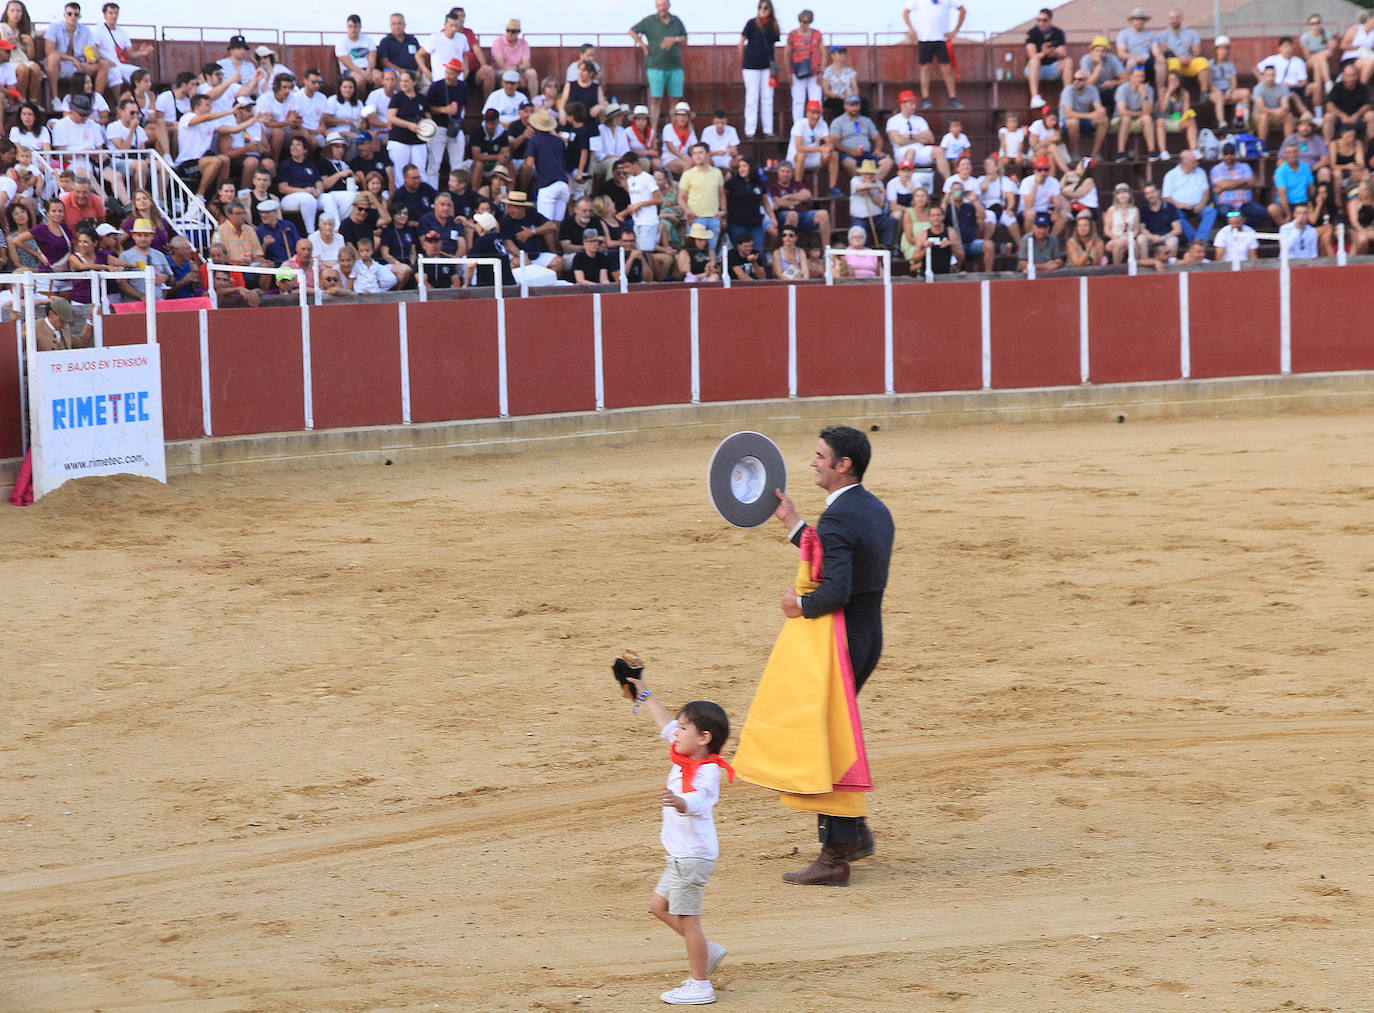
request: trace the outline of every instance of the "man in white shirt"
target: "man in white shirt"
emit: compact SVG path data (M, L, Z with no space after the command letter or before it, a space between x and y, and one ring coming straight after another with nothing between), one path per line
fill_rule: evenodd
M916 95L910 90L899 93L899 110L891 116L885 125L886 132L893 146L893 160L899 163L908 160L918 167L935 167L942 179L950 176L950 167L944 151L937 145L927 121L916 113Z
M241 35L235 35L229 40L228 55L217 62L223 72L222 82L227 85L228 107L232 108L233 102L242 94L248 94L254 97L260 92L266 79L266 72L260 70L253 59L246 39ZM225 104L216 104L217 109L226 107ZM240 90L245 86L249 86L247 93Z
M1308 72L1305 60L1294 53L1294 41L1291 36L1284 36L1278 40L1278 52L1263 59L1256 65L1256 77L1262 77L1266 67L1273 67L1275 71L1275 83L1285 85L1297 93L1307 84Z
M1180 153L1180 163L1164 175L1162 191L1164 200L1179 210L1184 238L1190 242L1196 238L1207 239L1211 234L1216 218L1216 211L1212 204L1210 183L1207 173L1199 166L1197 153L1191 149L1186 149Z
M322 81L321 72L315 68L309 68L305 73L297 98L297 107L301 116L300 128L294 132L298 136L304 136L312 153L317 150L324 136L322 119L328 104L328 98L321 89Z
M851 178L850 215L852 224L865 229L879 249L890 249L894 241L897 221L889 212L886 189L882 181L877 178L879 167L873 159L866 159L858 166L858 174Z
M92 101L89 95L79 93L70 97L69 112L50 127L53 149L69 151L85 151L103 148L105 143L103 129L91 118Z
M1289 259L1313 259L1319 255L1318 231L1310 224L1310 215L1309 206L1305 203L1293 205L1293 219L1279 228L1280 245Z
M1041 156L1033 161L1033 172L1024 178L1019 187L1024 229L1027 234L1031 232L1039 214L1051 214L1053 231L1057 231L1067 219L1061 197L1061 185L1058 179L1050 174L1050 163L1047 157Z
M229 158L218 153L217 133L222 132L234 132L237 126L232 111L214 111L207 95L198 94L192 100L191 111L181 118L178 133L179 141L176 168L179 174L186 175L194 168L199 168L200 178L197 192L203 198L207 197L228 174Z
M836 186L839 176L839 162L838 153L830 140L830 126L821 119L822 107L821 102L812 100L806 103L803 119L793 125L785 160L792 164L796 178L801 179L805 169L818 169L824 164L828 170L830 190L828 196L833 198L843 196Z
M229 179L238 181L236 185L242 189L248 189L267 149L266 132L262 124L263 114L256 112L253 99L241 96L234 105L235 123L234 132L220 132L218 136L219 153L229 158Z
M242 86L236 81L226 81L223 67L219 63L208 62L202 66L202 80L197 86L195 93L205 95L211 100L211 107L217 112L230 111Z
M118 103L116 120L105 129L107 146L116 151L134 152L148 147L148 136L143 127L138 124L138 104L130 97L126 96ZM134 186L146 188L146 162L138 158L125 155L113 158L103 172L104 180L111 186L116 197L121 203L131 204L128 180L132 180Z
M1244 223L1241 212L1235 208L1227 212L1227 225L1218 231L1214 239L1215 253L1214 259L1219 262L1228 262L1255 259L1258 242L1254 230Z
M489 94L483 107L483 113L488 109L496 109L501 126L506 127L518 119L520 106L529 101L525 94L517 89L520 74L514 70L507 70L502 73L501 87Z
M464 60L469 47L466 35L459 30L459 19L452 10L445 17L443 28L430 36L416 54L417 63L427 79L425 86L436 79L434 67L442 68L452 59Z
M373 134L378 137L379 141L384 150L389 123L388 112L392 100L399 89L399 76L396 70L388 68L380 72L381 80L381 87L372 91L367 96L365 110L370 108L374 111L363 120L363 126L368 127Z
M655 251L660 241L659 210L662 200L661 192L653 174L644 170L638 159L630 159L625 162L628 173L625 186L631 200L625 211L632 214L637 249L645 253L646 258Z
M369 87L381 86L381 75L376 66L376 40L361 33L361 20L358 14L350 14L346 21L346 37L334 46L341 76L352 76L357 84L359 95L365 94Z
M140 69L132 61L146 58L152 54L153 46L146 43L134 48L127 33L118 26L119 4L111 1L102 5L103 26L93 31L96 41L96 47L102 59L108 63L108 85L116 90L129 82L133 74Z
M713 165L723 170L729 170L738 157L739 136L735 128L727 123L727 113L722 108L714 111L712 125L703 129L699 140L707 145Z
M966 17L966 8L956 0L909 0L902 14L908 29L908 40L916 43L920 86L922 96L921 109L932 109L930 97L930 67L932 62L939 62L947 93L949 108L962 109L963 105L956 96L955 78L950 61L949 43L955 38ZM952 29L949 24L950 11L958 10L958 20ZM915 12L915 24L911 18Z
M187 71L182 71L177 74L172 88L159 94L155 101L156 110L161 113L171 135L175 139L177 126L182 116L190 111L190 100L195 92L196 82L194 75Z
M268 141L267 153L274 159L279 159L285 140L301 123L302 119L294 79L287 74L274 80L272 91L259 97L256 103L256 110L262 123L267 131Z

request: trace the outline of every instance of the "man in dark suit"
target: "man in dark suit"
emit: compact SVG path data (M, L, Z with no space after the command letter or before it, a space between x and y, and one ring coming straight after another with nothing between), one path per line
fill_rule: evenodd
M813 618L843 609L845 616L848 646L857 694L876 667L882 648L881 603L887 580L895 528L887 507L860 484L872 454L868 439L862 431L846 426L824 428L811 461L816 484L827 493L825 509L816 525L823 549L823 578L818 589L799 598L790 586L781 599L785 616ZM821 814L817 819L822 852L809 867L783 876L785 882L803 885L848 885L851 861L874 854L874 839L865 819ZM790 497L777 490L779 505L774 515L789 529L791 541L799 546L804 525Z

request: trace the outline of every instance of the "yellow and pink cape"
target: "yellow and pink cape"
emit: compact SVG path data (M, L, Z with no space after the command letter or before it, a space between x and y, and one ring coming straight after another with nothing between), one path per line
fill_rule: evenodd
M735 770L742 779L779 792L781 803L793 809L854 818L866 814L865 793L873 790L847 643L844 611L838 611L812 619L787 618L771 653L742 730L734 761ZM814 527L803 530L796 588L798 596L815 590L823 578L823 551Z

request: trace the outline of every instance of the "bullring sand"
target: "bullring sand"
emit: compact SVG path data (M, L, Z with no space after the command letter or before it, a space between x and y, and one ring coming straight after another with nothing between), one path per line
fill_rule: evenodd
M778 600L796 562L779 529L730 530L705 501L704 473L714 441L242 476L81 481L24 510L0 510L0 579L7 611L0 752L0 1010L650 1010L686 973L679 941L645 913L661 863L656 796L668 763L649 722L616 697L607 664L622 647L638 648L662 699L715 698L741 723L779 622ZM891 505L898 525L884 659L861 701L878 788L871 801L879 855L856 865L849 889L785 888L778 876L813 857L815 828L758 788L736 783L717 809L723 858L707 894L706 928L731 950L716 977L721 1009L760 1011L1374 1010L1374 899L1370 613L1374 583L1374 413L877 432L870 486ZM804 515L821 507L806 468L813 437L780 440Z

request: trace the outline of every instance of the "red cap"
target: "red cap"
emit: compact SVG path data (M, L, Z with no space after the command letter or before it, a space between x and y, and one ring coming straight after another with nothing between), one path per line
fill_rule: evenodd
M915 169L915 163L909 157L900 163L898 167L900 169Z
M459 70L463 70L465 65L462 59L454 58L447 62L444 67Z
M822 107L821 103L812 99L806 103L804 110L805 112L814 111L821 111Z
M910 101L916 101L916 95L914 91L910 90L904 90L899 95L899 102Z
M1051 163L1048 158L1044 156L1040 156L1035 159L1033 163L1033 168L1039 169L1040 168L1050 168Z

